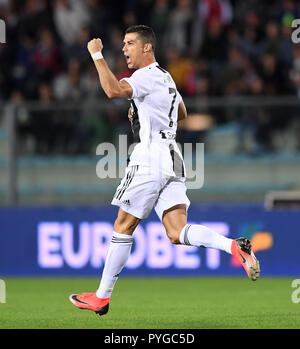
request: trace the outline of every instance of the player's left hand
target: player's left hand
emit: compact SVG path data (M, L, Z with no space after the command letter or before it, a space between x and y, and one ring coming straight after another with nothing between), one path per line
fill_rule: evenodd
M132 115L132 113L131 106L128 111L128 117L129 121L131 121Z
M89 41L87 46L88 50L91 55L99 51L101 52L103 48L103 45L101 39L97 38L98 39L93 39L90 41Z

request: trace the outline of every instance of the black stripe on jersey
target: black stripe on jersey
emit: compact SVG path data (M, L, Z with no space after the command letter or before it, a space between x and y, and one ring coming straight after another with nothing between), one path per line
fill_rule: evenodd
M139 134L140 128L140 124L139 119L138 110L135 103L133 99L131 99L131 103L133 110L131 118L131 127L133 135L133 141L136 142L140 142L140 138Z
M184 177L185 175L184 170L184 166L183 161L179 155L174 149L173 145L171 144L170 143L169 147L171 158L172 158L173 170L177 178L178 177Z
M172 160L173 168L173 172L175 168L174 155L174 148L170 146L170 153Z
M164 73L169 73L167 71L158 65L156 67Z

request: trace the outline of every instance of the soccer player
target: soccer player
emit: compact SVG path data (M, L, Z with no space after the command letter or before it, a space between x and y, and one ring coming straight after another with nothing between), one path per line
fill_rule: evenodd
M202 225L194 224L187 224L187 212L190 202L186 195L185 176L185 168L182 156L176 142L177 121L187 118L187 112L183 101L170 74L158 64L155 58L155 35L152 29L143 25L136 25L127 29L125 33L123 51L126 62L129 68L135 70L131 77L118 81L108 66L102 54L103 45L100 38L91 40L88 44L88 49L98 71L100 83L104 91L109 98L123 97L131 100L130 121L136 144L127 167L125 175L116 191L112 204L119 206L118 215L114 223L114 228L99 287L95 293L72 294L68 299L78 308L92 310L101 316L108 312L111 295L115 284L129 256L133 242L133 233L140 221L148 216L153 208L164 226L168 237L173 244L179 244L219 249L235 256L241 263L250 279L255 280L260 276L260 270L259 263L252 250L250 241L244 238L232 239L223 236Z

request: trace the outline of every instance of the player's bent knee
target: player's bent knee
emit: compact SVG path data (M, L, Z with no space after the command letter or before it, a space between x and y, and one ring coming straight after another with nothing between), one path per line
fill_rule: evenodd
M180 244L180 242L179 238L180 232L178 232L173 230L171 231L167 231L167 235L172 244Z

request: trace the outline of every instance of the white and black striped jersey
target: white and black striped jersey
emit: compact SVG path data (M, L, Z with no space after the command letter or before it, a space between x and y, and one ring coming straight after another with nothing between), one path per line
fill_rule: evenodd
M156 62L135 71L130 78L123 78L131 85L133 92L131 98L131 108L132 113L131 124L135 142L138 142L131 155L129 165L153 165L154 156L158 151L162 157L165 151L170 158L170 142L174 143L172 146L175 151L180 153L175 141L177 126L178 110L178 106L182 99L181 95L177 90L176 85L171 76L167 71L160 67L158 63ZM162 146L161 138L168 138L169 142L166 142L166 146ZM164 165L172 167L172 163Z

